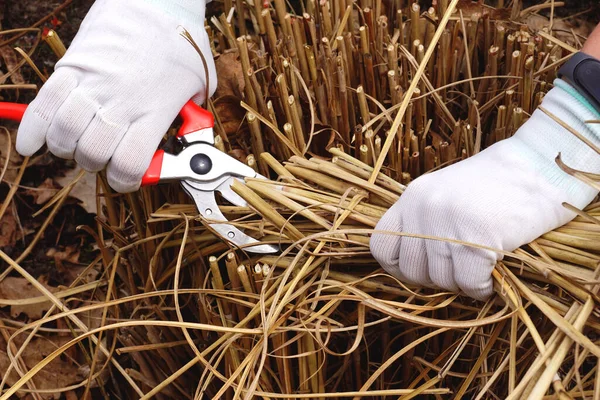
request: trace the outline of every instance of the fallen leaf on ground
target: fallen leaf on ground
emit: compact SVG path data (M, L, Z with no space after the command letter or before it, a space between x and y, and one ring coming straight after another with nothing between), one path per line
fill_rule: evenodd
M15 70L18 66L18 61L19 59L14 49L11 46L7 45L0 48L0 54L4 60L9 72L12 72L11 76L11 81L15 84L25 84L25 81L19 70Z
M52 179L48 177L44 182L34 189L29 189L25 191L25 194L33 197L35 204L39 205L44 204L49 200L60 190L56 188Z
M59 249L53 248L49 249L46 254L49 257L53 257L55 261L66 262L64 261L75 264L79 263L79 259L80 253L78 245L69 245L62 251L57 250Z
M15 219L11 213L5 213L5 214L0 221L0 248L8 246L14 246L17 239L16 235L17 229L17 223Z
M40 297L43 294L39 291L24 278L18 277L6 277L0 284L0 298L10 300L20 300ZM10 306L10 313L13 318L17 318L22 313L32 320L40 319L43 315L53 304L49 301L42 301L32 304L14 305ZM40 280L40 283L51 292L55 292L59 289L49 286L46 281Z
M63 281L62 279L61 284L65 286L70 286L77 278L83 283L90 283L96 281L98 278L99 272L97 269L93 268L88 269L87 266L68 266L62 275Z
M63 250L59 250L55 248L51 248L46 252L46 256L53 258L56 266L56 270L63 276L69 268L65 266L65 262L71 264L79 264L79 259L80 253L78 245L69 245Z
M86 378L86 369L79 366L71 359L66 356L57 357L31 379L37 390L58 389L72 385L80 382ZM70 341L71 337L50 336L52 337L37 337L32 340L23 351L21 358L29 370L32 368L61 346ZM0 339L0 371L7 371L10 361L6 352L6 342ZM19 377L17 373L13 370L7 378L7 382L8 386L13 385ZM57 399L61 398L61 393L45 393L39 395L44 399ZM17 349L21 348L26 335L21 335L13 341Z
M91 330L96 329L101 327L103 311L102 309L95 309L79 313L82 322ZM84 307L94 305L95 303L86 301L81 303L80 307Z
M6 129L0 129L0 167L4 166L6 161L6 157L9 157L7 168L3 177L3 181L8 182L13 182L17 175L18 169L21 164L23 159L15 150L16 130Z
M214 105L215 112L218 114L224 130L230 141L235 141L235 139L240 133L241 125L246 113L246 111L241 107L239 98L232 96L226 96L215 100Z
M231 52L220 55L215 61L215 65L218 79L216 92L214 98L218 99L220 97L232 95L241 98L245 87L244 77L241 62L239 61L237 52Z
M82 178L77 183L70 192L70 196L80 201L80 205L89 213L93 214L97 214L96 199L96 177L93 173L86 172ZM65 176L55 179L57 183L63 187L68 186L77 177L81 170L80 166L73 169L68 171L67 171Z
M552 27L552 36L568 44L575 45L576 43L574 36L575 34L580 36L579 40L583 42L583 38L587 37L593 29L594 25L580 18L572 20L554 19ZM527 17L526 22L528 26L533 32L537 32L548 27L550 23L549 19L545 16L537 14L532 14Z

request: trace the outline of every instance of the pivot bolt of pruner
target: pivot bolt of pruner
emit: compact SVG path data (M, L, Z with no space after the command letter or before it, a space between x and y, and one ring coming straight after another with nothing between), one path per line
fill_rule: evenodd
M212 167L212 161L208 155L200 153L193 156L190 161L190 166L193 172L199 175L206 175L211 171Z

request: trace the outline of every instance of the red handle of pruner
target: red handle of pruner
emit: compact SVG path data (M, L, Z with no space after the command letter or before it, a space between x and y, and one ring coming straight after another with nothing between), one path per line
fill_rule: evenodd
M182 125L178 132L177 137L182 138L189 134L205 129L214 127L214 116L208 111L195 104L191 99L181 110L179 114L183 121ZM157 150L153 157L150 165L142 179L142 186L146 186L155 185L159 183L161 179L161 174L164 157L164 150Z
M15 121L20 122L22 119L25 112L27 108L26 104L0 102L0 119L6 119Z
M149 167L146 171L142 179L141 186L150 186L158 184L160 182L161 176L162 167L164 156L164 150L157 150L154 155L151 162Z
M191 100L185 104L180 113L183 122L177 136L182 138L191 133L201 130L214 127L214 118L213 114L197 105Z

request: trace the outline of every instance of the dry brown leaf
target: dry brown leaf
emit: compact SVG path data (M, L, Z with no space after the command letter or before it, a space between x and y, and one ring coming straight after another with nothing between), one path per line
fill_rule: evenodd
M29 189L25 191L25 195L26 194L33 197L35 204L39 205L44 204L49 200L56 194L58 190L55 186L53 181L51 178L47 178L44 182L34 189Z
M552 35L558 39L570 45L575 45L576 43L573 33L580 36L579 40L583 42L582 36L584 38L588 36L594 27L594 25L582 19L567 20L561 19L554 19L552 27ZM550 22L548 18L545 16L537 14L532 14L527 17L526 22L530 30L537 32L548 27Z
M16 238L17 241L21 240L28 236L33 234L36 233L36 229L34 229L30 227L20 227L20 228L17 233ZM37 228L40 224L35 223L36 224L34 224Z
M95 329L100 328L102 324L101 325L102 320L103 310L98 308L99 309L95 309L79 313L82 322L91 330ZM79 306L84 307L93 305L93 302L84 302Z
M83 283L90 283L95 281L98 279L99 271L93 268L89 269L83 266L70 266L64 270L62 275L63 281L60 282L66 286L70 286L77 278Z
M219 116L225 132L231 141L234 141L236 136L241 133L240 129L246 113L244 109L241 107L239 98L232 96L227 96L217 99L214 103L214 107L216 112Z
M79 263L79 257L80 255L79 246L75 245L69 245L62 251L57 250L59 249L53 248L49 249L46 254L49 257L53 257L55 261L66 262L64 261L75 264Z
M91 173L86 172L73 188L70 193L70 197L75 198L80 201L80 205L89 213L93 214L97 214L96 199L96 175ZM63 187L67 186L77 177L81 170L79 166L67 172L64 177L56 178L56 182Z
M35 375L32 380L37 389L58 389L81 382L86 376L86 369L80 367L71 359L65 356L55 359L47 366ZM44 337L37 337L32 340L24 350L21 357L28 369L32 368L55 350L69 341L69 337L52 336L48 338ZM6 350L6 343L0 340L0 371L6 371L10 363ZM17 373L13 370L7 380L8 385L12 385L17 381L18 377ZM39 394L44 399L58 399L61 397L60 393ZM26 335L22 335L14 341L17 348L20 348Z
M240 149L232 149L228 154L232 157L239 161L243 163L245 163L246 157L247 159L247 154L244 150Z
M5 214L0 221L0 248L8 246L14 246L16 242L17 238L17 222L11 213L5 213Z
M2 162L4 162L10 143L10 159L9 161L16 164L22 161L22 157L17 153L15 149L16 137L17 131L14 129L10 129L6 128L10 136L10 142L5 130L3 128L0 134L0 158Z
M6 65L9 72L14 71L11 76L11 81L15 84L25 84L25 80L19 71L14 69L16 69L18 65L18 58L16 53L13 48L7 45L7 46L0 47L0 55L4 60Z
M53 258L56 268L62 279L61 282L64 285L70 285L78 278L80 273L82 273L85 268L78 268L80 253L80 245L69 245L62 250L54 248L49 249L46 253L46 256ZM81 278L84 282L90 282L94 279L88 281L84 280L91 274L87 274L87 276Z
M458 10L462 11L463 16L466 20L470 19L475 16L481 17L485 14L489 14L491 19L508 19L510 16L510 10L506 8L499 9L490 7L483 4L483 1L460 0L457 6Z
M4 181L11 182L16 178L19 166L21 165L23 158L15 151L16 134L16 130L9 129L8 133L10 136L10 140L5 130L3 128L0 132L0 167L4 166L7 155L10 153L8 166L3 178Z
M235 96L241 99L245 86L244 76L241 63L238 59L238 54L234 52L230 52L219 56L215 61L215 65L218 79L217 87L214 98L219 98L225 96Z
M0 298L10 300L19 300L39 297L43 295L25 279L20 277L6 277L0 284ZM17 318L22 313L33 320L40 319L43 315L53 304L49 301L45 301L33 304L15 305L10 307L10 313L13 318ZM50 291L55 292L59 289L49 286L46 281L40 280L40 283Z
M73 389L72 391L66 392L65 395L66 400L76 400L78 399L77 394Z

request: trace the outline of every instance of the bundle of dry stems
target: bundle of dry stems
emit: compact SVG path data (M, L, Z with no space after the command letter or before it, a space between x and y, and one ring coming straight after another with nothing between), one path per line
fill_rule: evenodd
M478 153L481 149L514 134L541 101L561 65L585 39L553 14L563 3L549 2L523 9L519 1L497 1L494 7L468 1L437 0L432 8L402 0L307 0L294 11L281 0L270 3L225 0L224 8L207 23L215 57L235 52L243 74L240 97L245 116L236 135L228 134L216 99L208 105L215 114L217 147L241 159L272 180L254 179L235 183L233 190L248 202L248 207L221 206L226 215L249 234L282 247L280 255L256 256L216 238L177 185L148 189L129 195L114 195L99 174L101 210L94 235L100 254L87 269L101 271L98 281L76 281L74 286L52 294L5 253L0 253L9 269L27 277L43 293L35 300L54 304L42 319L12 327L6 349L19 380L3 373L3 399L17 393L45 399L48 393L115 394L122 398L311 399L338 398L532 398L600 398L599 311L596 307L600 256L600 203L593 203L572 222L505 256L494 272L497 295L484 304L451 293L408 287L383 272L370 255L367 242L378 220L415 178ZM57 357L66 355L87 366L87 378L63 388L35 388L35 375ZM35 335L44 335L48 326L66 326L73 339L29 369L19 355ZM68 186L49 203L49 223L70 191ZM563 167L597 188L594 177ZM95 312L99 319L94 326L85 325L83 317ZM541 26L529 26L542 13L551 17Z

